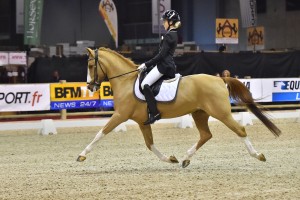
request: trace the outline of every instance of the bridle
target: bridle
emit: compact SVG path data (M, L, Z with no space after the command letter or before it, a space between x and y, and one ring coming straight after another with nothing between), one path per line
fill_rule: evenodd
M138 69L127 72L126 73L111 77L110 79L104 71L98 58L98 49L95 49L94 52L94 58L87 59L89 60L87 61L93 60L95 61L94 70L94 81L90 82L87 82L88 85L92 86L94 92L100 89L101 84L103 81L98 82L98 75L97 71L98 65L99 64L101 70L105 77L109 80L123 76L134 72L138 71ZM105 81L105 78L104 79Z

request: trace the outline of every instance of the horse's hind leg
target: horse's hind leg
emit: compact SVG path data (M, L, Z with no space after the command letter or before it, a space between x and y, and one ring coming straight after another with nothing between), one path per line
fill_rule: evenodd
M237 134L241 139L244 143L248 151L251 156L256 158L261 161L266 161L265 157L262 153L258 153L254 148L248 137L244 127L240 125L235 121L230 113L227 117L223 119L218 119L221 121L229 128Z
M200 133L200 140L195 144L188 150L186 155L183 159L182 164L181 166L184 168L188 166L190 162L190 158L194 155L196 151L210 139L212 138L212 135L209 129L208 125L208 121L209 115L205 112L201 110L199 110L191 114L195 122L196 126Z

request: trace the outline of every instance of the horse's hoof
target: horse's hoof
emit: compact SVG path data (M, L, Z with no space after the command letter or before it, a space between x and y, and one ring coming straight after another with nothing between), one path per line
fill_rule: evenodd
M78 162L82 162L87 158L84 156L78 156L77 160Z
M186 168L190 163L190 160L184 160L182 163L182 168Z
M265 162L266 160L265 156L261 153L258 155L258 160Z
M179 162L175 156L170 156L169 161L170 159L171 163L179 163Z

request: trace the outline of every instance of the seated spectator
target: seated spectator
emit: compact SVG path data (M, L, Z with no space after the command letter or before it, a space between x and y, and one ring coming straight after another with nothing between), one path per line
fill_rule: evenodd
M231 77L231 74L229 70L224 70L222 73L222 77Z
M52 78L52 82L60 82L60 80L62 80L60 75L58 71L59 70L54 70L53 73Z
M1 67L0 70L0 83L9 83L9 80L8 73L5 67Z

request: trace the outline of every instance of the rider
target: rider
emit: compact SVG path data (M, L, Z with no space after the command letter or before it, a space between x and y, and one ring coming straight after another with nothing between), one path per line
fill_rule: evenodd
M144 125L152 124L153 123L161 118L161 115L156 106L156 101L150 86L156 82L160 78L165 75L171 78L175 78L176 67L175 63L173 59L173 55L177 46L177 42L178 38L177 31L181 24L179 14L174 10L168 10L163 13L162 17L164 29L168 32L162 37L160 44L159 52L155 57L139 66L138 69L141 72L145 70L149 67L154 66L144 79L141 84L145 98L147 102L149 110L149 116L148 120L144 122Z

